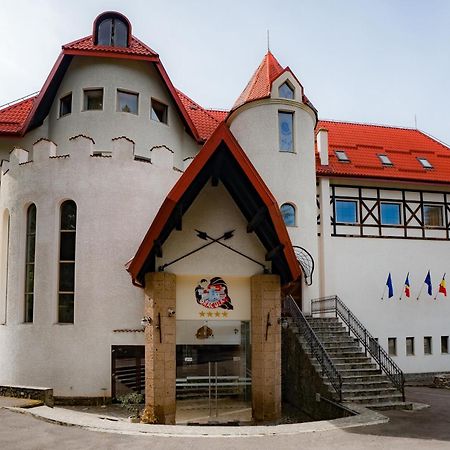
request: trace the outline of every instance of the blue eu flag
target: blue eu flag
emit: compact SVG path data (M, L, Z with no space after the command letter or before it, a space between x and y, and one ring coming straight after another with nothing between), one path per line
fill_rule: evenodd
M389 298L393 297L394 293L394 291L392 281L391 273L389 273L386 283L386 285L388 288L388 298Z
M424 281L424 282L427 286L428 295L432 296L432 284L430 270L429 270Z

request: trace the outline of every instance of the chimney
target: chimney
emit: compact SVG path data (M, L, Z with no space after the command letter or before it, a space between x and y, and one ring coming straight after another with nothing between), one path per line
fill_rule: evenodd
M324 128L320 128L318 131L317 136L317 144L321 165L326 166L328 166L329 162L328 149L328 130Z

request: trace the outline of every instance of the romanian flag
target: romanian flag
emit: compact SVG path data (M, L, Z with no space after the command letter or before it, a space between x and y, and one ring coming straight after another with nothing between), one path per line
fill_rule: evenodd
M408 298L410 298L411 292L410 293L410 288L409 273L408 273L405 281L404 290L405 296Z
M445 278L445 274L444 274L442 279L439 285L439 293L441 293L445 296L447 296L446 283Z

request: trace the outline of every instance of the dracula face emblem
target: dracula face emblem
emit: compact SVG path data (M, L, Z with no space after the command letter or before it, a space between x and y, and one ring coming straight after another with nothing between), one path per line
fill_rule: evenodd
M195 289L195 295L197 303L209 309L221 308L229 310L233 310L230 297L228 295L228 288L224 280L220 277L214 277L208 282L205 278L200 281Z

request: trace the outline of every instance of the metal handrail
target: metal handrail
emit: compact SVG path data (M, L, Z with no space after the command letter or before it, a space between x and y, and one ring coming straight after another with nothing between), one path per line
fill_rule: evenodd
M304 338L308 347L309 347L311 354L315 357L321 368L323 376L326 376L334 390L335 390L339 397L339 401L342 401L342 378L334 364L317 336L306 319L293 297L289 295L285 299L284 308L285 312L290 315Z
M405 378L403 372L388 354L380 345L377 341L338 296L331 296L311 300L311 312L312 316L319 313L332 313L337 317L341 318L347 326L349 330L359 341L363 345L366 356L369 353L379 366L380 370L384 372L389 378L397 389L401 392L403 400L405 402Z

